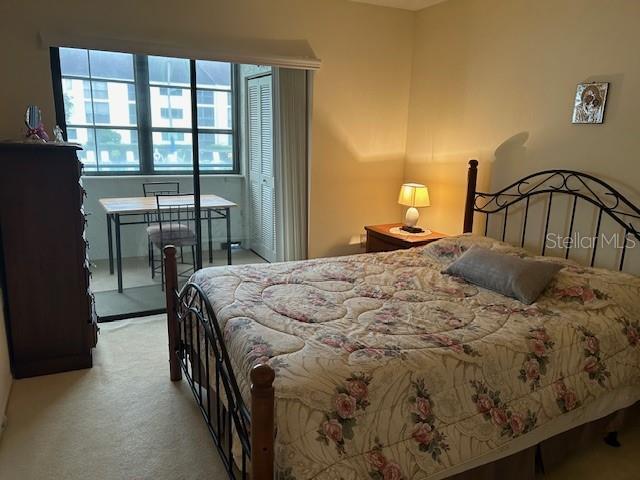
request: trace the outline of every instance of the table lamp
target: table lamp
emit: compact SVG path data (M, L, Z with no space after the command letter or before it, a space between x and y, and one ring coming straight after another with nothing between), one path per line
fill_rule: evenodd
M418 208L431 206L427 187L425 185L414 183L407 183L402 185L399 196L398 203L409 207L406 213L404 225L401 229L411 233L423 233L427 234L432 233L429 231L424 232L421 228L415 226L418 220L419 216Z

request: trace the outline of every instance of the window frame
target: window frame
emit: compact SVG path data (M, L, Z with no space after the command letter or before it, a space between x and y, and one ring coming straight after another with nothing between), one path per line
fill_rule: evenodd
M91 82L95 79L69 75L62 76L59 47L50 47L51 68L56 118L56 123L61 127L65 141L67 141L67 128L84 128L95 129L120 130L138 130L138 147L139 167L137 171L131 170L89 171L83 174L87 176L105 177L116 176L178 176L193 175L198 169L201 175L241 175L240 162L240 133L239 64L230 63L231 73L231 82L230 89L225 91L231 94L231 129L220 129L198 126L197 118L192 118L191 128L164 128L151 126L150 90L148 60L148 55L131 54L133 58L134 80L113 80L120 83L133 84L135 89L137 125L127 127L100 125L73 125L67 126L64 107L63 79L81 79ZM215 133L231 135L232 145L232 168L228 170L212 170L192 167L188 170L156 170L153 161L153 151L152 132L190 133L192 137L192 154L193 162L199 162L199 142L193 140L200 134ZM191 109L197 111L197 90L215 91L220 89L199 87L191 96ZM194 65L197 59L188 59ZM98 78L94 81L111 81ZM193 79L192 84L197 84L197 79Z
M240 138L239 116L240 110L239 89L239 66L236 64L232 64L231 71L230 88L228 89L202 84L198 85L197 78L193 79L191 87L196 89L192 95L192 102L196 102L192 105L192 122L195 122L198 138L198 148L200 148L200 135L227 135L231 136L231 144L234 157L233 161L239 164ZM215 97L216 93L221 92L230 95L231 105L231 125L227 128L204 126L198 124L200 119L199 114L200 108L211 108L214 115L214 125L215 123L215 105L210 107L208 104L199 103L198 98L198 92L208 92L212 94L215 103ZM204 169L201 162L199 171L203 174L209 174L211 170ZM194 61L193 71L197 71Z
M52 75L56 116L56 123L63 129L63 138L67 141L67 128L92 130L93 143L96 149L96 165L99 169L98 136L98 130L111 130L138 131L138 138L140 134L138 125L112 125L102 122L96 122L95 104L106 104L110 118L111 113L108 100L100 98L95 101L94 94L94 83L116 83L135 86L137 80L134 68L134 80L94 78L77 75L66 75L62 77L60 66L59 49L55 48L58 76L55 76L53 47L52 50ZM80 80L89 84L89 99L85 98L83 102L91 104L90 112L85 111L85 120L90 117L92 122L67 124L64 108L63 80ZM137 145L138 151L138 171L133 170L91 171L89 175L138 175L142 166L142 154L138 141Z

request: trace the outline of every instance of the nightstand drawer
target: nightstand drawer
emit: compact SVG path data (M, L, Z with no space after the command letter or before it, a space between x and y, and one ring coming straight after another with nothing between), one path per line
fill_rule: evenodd
M397 244L391 243L382 238L375 236L369 232L367 233L366 248L366 253L378 252L391 251L399 249L405 249L410 247Z

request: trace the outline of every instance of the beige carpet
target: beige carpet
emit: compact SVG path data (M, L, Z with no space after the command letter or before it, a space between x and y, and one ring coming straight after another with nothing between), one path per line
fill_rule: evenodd
M0 442L0 480L103 480L165 480L198 479L221 480L226 478L207 430L185 381L177 384L168 381L166 328L163 315L103 324L93 368L88 370L15 381L8 407L9 425ZM640 478L640 427L637 421L635 426L621 433L622 449L613 449L599 442L544 476L545 480L576 479L584 480L601 479L631 480Z
M214 446L186 382L172 383L168 376L166 324L162 315L101 325L101 332L93 369L14 381L8 408L8 427L0 441L0 480L15 480L172 479L221 479L225 477Z

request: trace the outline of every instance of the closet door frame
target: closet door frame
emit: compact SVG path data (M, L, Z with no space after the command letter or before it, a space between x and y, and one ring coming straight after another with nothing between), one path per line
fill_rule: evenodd
M245 77L246 106L244 118L245 128L245 132L244 139L247 143L246 152L246 171L247 205L248 221L246 224L248 228L248 233L247 238L250 250L269 261L277 261L277 229L275 223L273 225L273 231L274 243L273 247L272 258L264 258L269 255L262 255L266 252L256 251L256 246L260 250L260 246L253 244L254 234L254 225L258 216L259 228L262 228L262 212L255 212L251 197L252 193L251 188L252 177L251 162L251 158L250 95L250 91L249 86L251 81L268 77L271 84L271 135L272 183L271 187L273 192L272 209L272 222L276 222L278 217L276 205L277 193L275 190L277 183L275 179L276 174L274 120L275 99L274 92L274 77L273 72L263 72ZM262 205L262 188L260 191L260 205Z

